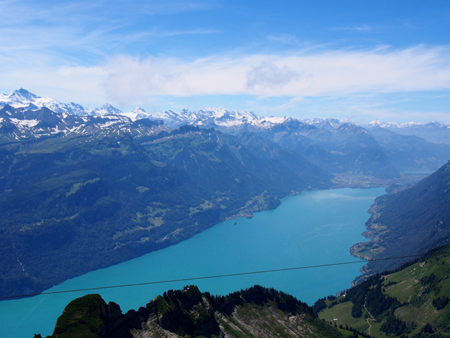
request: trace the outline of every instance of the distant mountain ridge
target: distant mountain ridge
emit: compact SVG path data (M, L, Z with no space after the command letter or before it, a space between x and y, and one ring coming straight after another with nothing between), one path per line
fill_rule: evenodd
M394 125L407 134L411 132L410 126L427 137L439 130L442 140L447 134L450 141L450 128L436 123L424 125L413 124L400 128L399 124L385 124L377 122L364 126L329 118L297 119L290 117L262 117L251 112L239 111L228 111L222 108L207 108L193 112L185 109L179 112L170 110L162 113L148 113L140 107L127 114L109 104L95 109L85 109L77 103L64 104L52 99L39 97L22 88L7 95L0 95L0 106L4 106L0 113L0 142L46 137L51 137L61 133L66 136L75 135L87 135L95 132L104 134L129 133L136 135L174 129L184 125L198 126L205 129L213 128L227 134L236 135L254 133L292 151L296 152L323 169L335 173L343 173L362 177L367 176L383 179L397 177L405 170L434 170L438 168L450 158L450 144L438 144L422 139L400 134L391 130ZM150 123L142 121L154 121L152 130L137 127ZM379 130L388 131L395 134L380 133Z
M60 113L68 113L78 115L83 115L85 111L81 105L74 103L65 104L53 99L46 97L40 97L36 95L31 93L23 88L21 88L12 92L8 95L4 94L0 94L0 106L4 107L4 106L8 105L12 107L17 108L37 109L45 107L55 112Z
M163 125L162 121L142 120L133 121L125 116L116 114L112 114L97 116L84 116L55 112L46 107L34 109L30 109L22 107L16 108L6 104L0 111L0 143L15 141L21 141L49 137L60 136L69 137L79 135L91 135L95 133L109 134L126 133L136 134L149 133L153 133L169 129ZM143 129L139 127L145 125L153 129L147 128Z
M265 117L249 112L239 110L229 111L223 108L208 107L197 111L191 111L184 109L179 112L171 110L163 112L148 113L142 108L138 107L130 112L124 112L108 103L99 108L85 108L81 105L73 102L65 103L46 97L40 97L22 88L21 88L8 94L0 94L0 108L8 105L16 108L37 109L45 107L55 112L85 116L124 115L133 121L145 118L153 120L163 120L165 125L173 129L185 124L198 125L206 127L214 127L228 129L236 128L242 132L239 128L243 125L252 126L257 129L268 128L283 123L291 117ZM408 135L420 133L425 134L424 130L440 131L444 135L434 139L440 140L447 135L448 140L439 143L450 143L450 124L441 124L437 122L431 122L426 124L413 122L402 124L390 122L375 121L360 125L365 128L377 127L391 130L401 134ZM316 118L312 119L300 119L301 122L322 129L329 130L336 129L343 124L349 123L348 121L331 118Z
M373 128L382 128L401 135L416 136L420 137L430 142L435 143L450 144L450 123L442 124L438 122L420 123L416 123L412 122L403 124L388 122L374 121L363 126L367 127L370 131Z

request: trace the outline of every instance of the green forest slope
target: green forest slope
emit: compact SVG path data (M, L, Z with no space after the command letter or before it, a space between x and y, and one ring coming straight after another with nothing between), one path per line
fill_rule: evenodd
M338 298L332 296L317 301L313 308L319 313L319 317L339 327L347 328L351 327L375 337L390 337L437 338L450 337L450 307L449 303L450 291L450 246L444 246L433 250L420 259L395 272L374 275L359 285L350 289Z
M151 132L152 125L140 125L150 130L134 137L129 133L98 132L70 137L58 136L6 143L0 146L0 296L24 295L39 292L72 277L97 269L119 263L168 246L190 237L228 218L250 214L255 211L271 209L279 205L279 198L306 189L329 188L331 175L309 163L299 155L282 149L268 141L253 137L235 137L212 130L201 130L196 127L185 127L172 131L155 134Z

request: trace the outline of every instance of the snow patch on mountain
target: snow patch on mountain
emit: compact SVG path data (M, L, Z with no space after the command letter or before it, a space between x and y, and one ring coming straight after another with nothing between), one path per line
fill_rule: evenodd
M123 111L114 107L111 104L107 103L106 104L99 108L91 109L93 108L88 108L84 111L89 115L94 116L115 115L123 114Z
M165 125L171 128L176 128L185 124L202 126L206 128L214 127L215 128L225 130L234 128L238 128L245 126L249 126L259 128L269 128L277 124L283 123L288 117L266 117L258 115L252 112L248 112L239 110L233 111L229 111L223 108L207 107L197 111L191 111L184 109L179 112L171 110L149 114L147 118L154 120L163 120Z
M148 113L142 108L138 107L133 110L133 111L128 113L122 112L121 115L128 117L130 120L135 121L141 119L154 119L150 116L152 115Z
M21 128L26 127L30 128L36 126L39 122L39 121L35 119L31 120L25 120L27 119L22 120L15 118L10 118L11 121L16 127Z

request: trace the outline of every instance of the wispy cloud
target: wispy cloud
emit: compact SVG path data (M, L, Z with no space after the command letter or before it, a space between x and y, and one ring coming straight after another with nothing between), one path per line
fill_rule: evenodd
M340 30L357 31L373 31L373 27L367 24L364 24L364 25L348 27L340 27L332 28L335 30Z
M299 75L296 71L290 69L286 66L281 67L281 68L272 63L264 62L262 64L254 67L247 73L247 86L249 89L260 88L278 88L283 87L292 81L298 79Z
M277 35L270 35L266 38L270 41L288 45L295 45L299 44L299 42L298 38L293 35L287 34L279 34Z
M20 85L43 82L48 86L70 89L90 95L94 92L101 98L125 105L151 97L161 96L184 97L204 95L251 95L257 97L345 97L367 93L374 94L450 90L450 48L419 46L413 48L398 50L383 48L359 51L353 50L301 50L287 54L218 55L190 60L165 56L136 57L124 54L111 57L92 66L53 65L45 62L39 67L26 65L20 69L3 70L2 76L3 82Z
M216 29L190 26L184 29L177 25L173 27L165 25L159 26L154 23L156 18L165 15L195 11L205 11L216 6L215 1L181 1L177 0L161 1L157 0L142 4L137 1L126 2L120 1L89 1L85 0L61 2L44 1L40 2L20 0L2 0L0 4L2 16L0 23L0 51L3 55L3 60L9 61L9 64L32 61L40 54L40 59L51 60L53 64L66 65L71 63L65 57L75 60L80 64L92 63L92 60L123 52L131 47L135 49L144 42L155 41L162 38L180 36L214 34L220 31ZM32 58L27 58L27 54L33 54Z
M111 71L105 82L108 93L113 96L119 95L126 101L123 89L132 87L139 83L139 95L176 95L180 96L230 94L246 94L264 96L342 96L365 92L376 93L385 93L450 89L450 49L444 48L420 46L402 50L391 50L349 51L345 50L325 51L304 55L300 52L287 55L260 54L237 57L215 56L188 62L176 58L152 57L144 59L134 58L124 55L112 59L105 68Z

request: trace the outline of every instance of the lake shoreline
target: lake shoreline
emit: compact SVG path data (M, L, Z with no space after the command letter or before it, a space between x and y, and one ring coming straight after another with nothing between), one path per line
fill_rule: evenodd
M117 302L124 311L137 308L149 300L169 289L183 288L186 284L196 284L201 290L220 295L227 294L256 284L281 290L311 305L319 298L351 287L351 281L356 277L363 262L346 266L339 265L318 269L307 269L189 281L184 278L224 275L249 272L312 266L350 261L351 256L348 248L359 240L365 223L369 216L367 212L375 197L384 193L383 189L336 189L305 191L298 195L283 198L278 208L254 213L252 219L242 218L225 221L197 234L188 240L117 265L93 271L65 282L49 290L53 292L111 285L121 285L185 279L181 282L163 283L124 288L36 296L16 300L0 302L0 319L9 325L4 330L7 338L23 338L33 335L20 324L25 319L28 327L34 327L36 332L50 334L55 321L69 301L87 293L100 293L105 300Z

